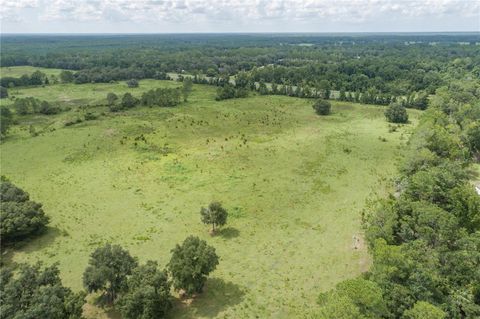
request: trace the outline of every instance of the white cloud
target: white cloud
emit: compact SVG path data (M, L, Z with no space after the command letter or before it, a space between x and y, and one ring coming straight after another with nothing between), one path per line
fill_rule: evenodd
M24 9L30 8L34 8L38 6L38 0L0 0L0 20L6 21L20 22L24 20L21 17L20 12Z
M240 27L254 24L259 26L271 23L276 23L286 27L290 24L298 23L313 24L320 22L344 23L352 24L381 19L388 21L393 21L405 19L427 19L431 17L440 17L460 19L464 17L477 17L480 22L480 0L209 0L202 1L196 0L0 0L0 18L12 21L22 16L22 12L28 8L34 8L37 20L45 22L77 22L81 23L89 21L106 23L129 22L136 24L149 23L162 23L187 24L193 26L200 23L219 24L230 24Z

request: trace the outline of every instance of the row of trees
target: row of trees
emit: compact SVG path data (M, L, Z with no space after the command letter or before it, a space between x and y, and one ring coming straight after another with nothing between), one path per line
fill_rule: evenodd
M319 297L320 309L317 318L406 318L410 319L480 318L480 198L469 181L469 164L478 158L480 151L480 84L469 81L457 82L438 90L409 143L409 151L400 170L396 194L378 201L372 210L364 215L366 238L373 256L373 264L369 272L359 278L340 283L335 289Z
M55 105L54 105L47 101L43 101L33 97L28 97L24 98L16 98L14 102L13 107L18 115L37 114L51 115L61 112L61 108Z
M46 84L49 84L49 79L46 74L42 72L37 70L30 75L25 74L18 78L12 77L0 77L0 86L5 88L9 88L23 86L34 86Z
M107 94L107 103L111 111L113 112L131 108L139 104L147 106L173 107L181 103L182 99L186 102L193 89L193 84L190 79L186 79L183 83L182 87L178 88L162 88L152 89L143 93L140 99L136 98L132 94L128 92L123 95L121 99L115 94L111 92Z
M147 319L164 318L172 306L171 287L187 296L191 296L202 291L208 276L218 265L219 259L214 248L208 245L205 241L193 236L188 236L181 245L177 245L172 251L172 255L166 269L161 270L157 262L148 260L145 264L139 265L136 258L132 257L128 251L117 245L106 244L105 246L97 248L90 256L89 264L83 275L83 282L87 292L99 292L103 301L107 304L116 306L124 319L133 319L142 318Z

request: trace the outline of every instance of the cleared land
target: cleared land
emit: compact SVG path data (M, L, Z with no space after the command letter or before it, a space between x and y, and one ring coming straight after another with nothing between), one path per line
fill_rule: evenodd
M0 76L3 77L20 77L25 74L30 75L37 70L42 72L49 76L53 75L58 76L62 70L60 69L47 68L28 66L17 66L13 67L0 67Z
M176 318L211 317L230 318L259 317L291 318L306 314L314 305L318 294L344 279L354 277L369 267L369 257L365 246L353 247L353 237L361 234L360 220L366 199L385 191L388 176L393 176L400 149L413 125L408 125L390 133L381 107L333 102L333 115L322 118L314 114L309 100L277 96L261 96L218 102L214 101L215 88L196 85L189 101L176 108L140 107L121 113L109 113L106 107L99 106L109 91L119 94L129 91L137 95L153 87L178 86L175 82L144 80L138 89L128 89L124 83L114 84L58 85L41 88L17 89L16 96L31 96L51 100L83 100L77 105L89 104L88 110L97 114L106 113L95 120L64 128L64 121L81 115L85 110L80 107L56 116L31 116L22 120L2 146L1 172L29 192L34 200L41 202L51 219L51 227L45 235L4 254L6 262L59 262L63 283L76 289L82 286L81 277L92 249L108 241L122 245L141 261L152 259L166 265L172 248L190 234L200 236L214 246L221 257L220 265L208 280L205 292L191 303L177 301L171 316ZM200 223L199 210L213 200L220 200L230 212L228 224L217 236L210 237L207 226ZM92 317L115 317L89 305L86 312ZM31 123L43 134L32 138L28 132ZM418 113L409 111L414 125Z

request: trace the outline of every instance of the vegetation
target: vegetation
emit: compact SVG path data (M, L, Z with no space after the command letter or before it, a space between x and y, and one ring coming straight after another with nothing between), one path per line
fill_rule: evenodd
M181 245L177 245L172 251L172 256L168 265L168 269L172 276L173 286L176 290L182 290L187 296L191 296L192 294L201 292L209 274L215 269L219 262L219 260L214 248L208 245L205 241L193 236L188 236Z
M7 133L9 128L13 123L13 117L12 113L9 108L8 108L4 106L0 106L0 131L2 136L6 134Z
M312 106L315 111L318 115L329 115L331 111L331 106L330 102L322 99L318 100L312 105Z
M369 258L365 247L351 248L352 235L360 232L360 213L373 188L383 195L387 179L395 172L395 158L411 127L400 127L390 134L381 107L332 101L332 114L326 119L315 116L309 100L269 95L214 102L215 87L195 84L188 103L169 108L135 106L119 114L107 112L106 96L110 91L120 97L130 90L135 98L154 88L177 88L179 83L171 81L141 80L138 90L132 91L124 84L57 84L42 88L19 88L18 96L35 95L41 100L60 101L72 109L52 116L36 115L19 116L2 147L2 172L35 194L35 199L44 203L54 227L27 245L10 251L8 263L43 261L47 265L58 261L63 283L76 291L83 288L82 277L92 250L109 242L123 246L143 264L148 260L157 260L161 266L170 259L170 250L190 235L198 236L216 249L222 260L205 284L206 288L191 306L179 307L175 301L169 315L173 317L234 317L269 316L280 308L293 317L303 316L314 306L319 291L329 289L340 280L359 274L369 266ZM228 213L228 224L214 236L210 236L200 221L199 206L220 195ZM105 312L90 299L85 311L86 318L106 318ZM79 119L86 110L99 114L99 119L64 127L65 121ZM413 127L419 113L412 109L410 116ZM35 127L38 137L30 137L30 125ZM114 306L120 312L121 293ZM251 272L258 274L258 279L251 281ZM291 293L283 294L287 283ZM387 142L379 141L379 136L387 137ZM15 154L23 154L21 162ZM259 255L259 246L266 253Z
M478 38L472 34L381 35L266 35L150 35L63 37L2 36L2 85L9 95L1 100L2 172L33 193L48 208L49 216L18 187L2 179L1 210L2 270L8 290L1 297L10 317L78 318L84 299L83 286L90 295L82 313L86 318L239 317L386 318L476 318L480 316L479 258L480 198L471 184L479 172L480 101ZM198 221L198 206L214 197L221 197L226 207L214 202L199 211L203 222L213 227L225 226L212 237ZM39 261L57 267L24 266ZM159 265L161 260L170 260L164 271ZM29 236L32 240L16 243Z
M222 207L222 205L218 202L211 202L207 208L202 207L200 211L201 219L204 224L208 224L212 225L212 233L216 232L215 231L215 226L222 226L226 224L227 220L228 213L226 209Z
M138 80L134 79L131 79L127 81L127 86L130 88L136 88L140 85L139 84Z
M469 95L470 83L440 88L410 142L411 155L406 158L400 179L398 196L379 201L375 210L365 215L366 233L373 256L373 266L365 276L367 280L381 288L382 303L386 305L386 313L373 317L414 318L476 318L480 316L479 291L480 262L478 258L480 222L480 198L468 180L468 164L475 159L475 153L466 143L462 144L465 129L480 120L480 112L464 112L471 109L469 103L478 103L480 96ZM356 316L371 317L369 310L351 306ZM335 300L323 305L322 313L336 307ZM365 296L355 296L350 301L354 305L362 301ZM338 288L329 294L340 294L342 288ZM384 307L374 306L378 311Z
M50 318L59 319L63 318L78 319L82 318L82 307L85 301L83 292L75 293L69 288L63 286L59 275L60 273L56 265L42 269L40 264L33 265L21 264L14 273L10 268L2 267L0 276L1 282L0 288L1 314L2 318Z
M2 177L0 184L0 199L1 203L0 210L0 233L2 242L4 243L23 238L36 234L43 230L48 223L49 219L44 212L41 204L30 200L29 194L17 187L9 181Z
M158 264L153 261L147 261L145 265L138 266L133 270L132 275L128 278L126 292L123 294L118 302L122 318L127 319L135 319L139 318L146 319L151 319L164 318L172 307L172 298L170 294L170 283L166 272L158 270Z
M395 123L407 123L408 121L408 114L405 108L402 104L395 102L394 102L389 105L385 111L385 116L388 122Z
M90 256L89 265L86 269L83 275L83 282L85 287L88 292L96 292L100 290L108 303L113 303L117 298L119 293L124 290L127 284L127 276L131 275L132 271L137 265L136 261L129 253L121 247L117 245L106 244L105 246L96 249Z

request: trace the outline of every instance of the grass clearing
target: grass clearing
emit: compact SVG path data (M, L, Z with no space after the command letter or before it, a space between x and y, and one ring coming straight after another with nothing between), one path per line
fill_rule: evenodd
M52 219L47 234L4 255L6 262L59 262L63 283L75 289L82 288L82 275L92 250L108 241L122 245L142 262L152 258L163 265L169 261L171 249L191 234L199 236L215 247L221 262L208 281L204 293L189 304L178 301L172 313L173 318L231 318L260 317L290 318L303 316L312 308L319 293L330 288L343 279L354 277L369 268L370 260L365 246L354 249L352 237L361 235L360 218L367 198L386 191L402 147L420 112L408 110L413 124L390 133L383 115L383 107L333 102L332 115L324 117L315 116L309 100L277 96L254 96L244 99L214 101L215 87L195 85L190 101L176 108L155 108L139 107L68 127L63 127L64 118L76 115L77 110L51 117L39 116L25 118L2 145L1 172L31 194L32 199L43 203L46 212ZM180 86L176 82L143 80L138 89L128 89L124 83L112 84L54 85L43 88L20 88L15 96L36 96L41 99L82 99L98 114L106 107L97 107L110 91L120 94L129 91L135 95L158 86ZM214 200L221 201L230 213L228 224L214 238L208 234L209 227L201 224L199 209ZM86 314L93 318L117 318L115 313L105 313L89 304ZM35 138L27 133L32 123L44 132Z
M0 77L13 77L18 78L25 74L30 75L36 71L40 71L44 73L48 76L52 75L57 76L61 73L62 69L47 68L40 67L26 66L16 66L12 67L0 67Z

